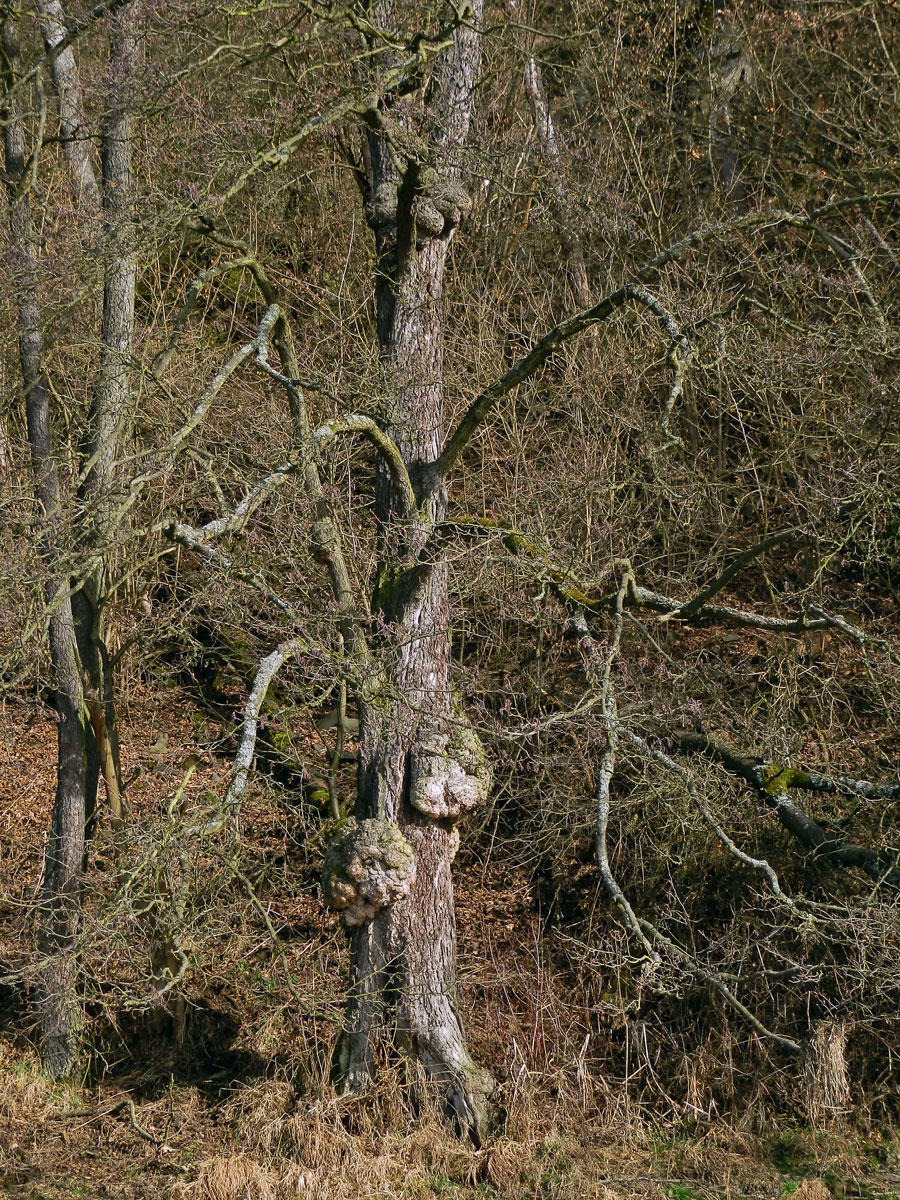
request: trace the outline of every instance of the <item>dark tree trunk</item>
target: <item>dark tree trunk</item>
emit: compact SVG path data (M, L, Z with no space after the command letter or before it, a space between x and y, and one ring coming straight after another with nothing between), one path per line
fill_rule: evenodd
M468 1056L459 1010L452 863L460 838L455 822L486 792L487 782L477 743L451 705L447 562L422 555L428 530L445 515L446 495L442 486L431 495L424 515L407 514L384 462L378 461L376 506L383 556L373 604L384 629L377 655L382 675L375 692L360 699L360 757L356 825L331 860L337 873L352 853L370 865L378 858L390 877L380 888L369 880L346 917L351 928L351 991L346 1028L336 1051L335 1076L344 1087L356 1090L371 1081L380 1048L388 1042L422 1071L463 1130L480 1142L487 1130L493 1079ZM428 108L419 93L394 104L389 115L396 134L392 149L378 131L368 135L366 152L369 198L366 214L375 236L378 267L376 286L378 336L393 408L386 423L415 485L423 466L437 460L444 434L443 387L443 281L448 244L469 202L460 184L459 152L467 138L480 57L479 35L462 28L436 65Z
M26 170L25 134L17 103L8 96L17 75L19 55L17 22L9 8L0 8L0 48L4 97L0 103L6 173L9 178L11 243L18 300L19 354L25 398L26 418L36 495L43 524L39 547L47 574L45 596L49 612L49 636L58 733L57 784L47 851L39 949L41 961L37 1000L41 1029L41 1054L45 1069L55 1078L74 1075L79 1065L81 1009L77 991L77 939L81 921L81 882L85 827L85 736L82 688L65 557L58 473L54 456L47 378L44 371L35 239L25 178Z
M85 838L85 733L82 719L83 703L71 607L67 602L50 621L50 644L55 686L58 736L57 785L46 857L43 908L39 948L42 961L37 1000L41 1026L41 1057L44 1068L53 1078L74 1077L80 1065L82 1012L78 986L77 938L81 927L81 885ZM54 589L48 585L48 598Z

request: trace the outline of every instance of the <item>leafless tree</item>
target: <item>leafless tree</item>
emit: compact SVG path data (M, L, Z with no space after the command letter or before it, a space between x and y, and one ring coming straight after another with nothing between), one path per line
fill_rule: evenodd
M60 133L70 170L77 215L85 244L96 243L97 204L102 197L106 265L97 382L83 449L82 483L76 500L83 513L71 526L71 496L65 496L53 434L31 199L39 172L47 119L47 103L40 66L31 72L39 111L29 153L17 14L9 5L3 11L4 150L11 239L18 292L19 355L37 500L43 528L40 545L47 572L46 595L53 680L59 732L58 781L45 869L40 1009L44 1063L53 1076L71 1075L80 1068L80 1023L75 948L80 920L80 893L86 829L93 820L101 772L115 820L121 820L121 798L110 668L103 638L104 569L111 532L109 510L117 440L126 419L134 312L135 263L129 243L132 236L131 121L140 11L138 3L119 4L112 18L111 80L101 141L103 168L99 190L91 156L78 69L65 35L64 14L59 3L38 5L51 74L58 98ZM81 545L73 560L72 533Z

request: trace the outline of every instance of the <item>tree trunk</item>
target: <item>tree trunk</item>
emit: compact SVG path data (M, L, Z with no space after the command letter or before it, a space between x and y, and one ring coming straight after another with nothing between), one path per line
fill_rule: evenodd
M73 195L84 230L90 239L91 228L100 208L100 192L92 159L91 144L85 124L82 92L79 75L72 48L70 46L52 58L50 71L57 94L60 122L60 138L71 176ZM66 35L65 14L59 0L35 0L45 49L50 54Z
M716 185L727 202L741 208L747 198L747 185L740 161L740 147L732 128L733 99L752 82L754 74L753 59L747 48L746 37L737 20L727 11L728 5L720 0L701 0L685 10L685 24L694 27L696 40L693 49L695 62L688 111L692 109L704 128L703 134L708 140L708 154Z
M43 365L43 348L37 280L37 253L26 180L25 131L17 103L9 94L19 72L18 24L9 6L1 6L0 46L4 96L0 109L6 173L9 178L11 251L18 299L19 354L25 398L26 418L36 495L43 525L39 546L47 575L45 595L49 613L49 637L58 734L57 783L47 850L39 948L42 957L37 999L41 1030L41 1054L45 1069L55 1078L75 1075L79 1065L81 1010L77 992L77 941L81 920L81 883L85 825L85 739L83 695L65 559L59 484L51 428L48 384Z
M468 1056L460 1015L456 971L456 931L451 864L460 840L455 822L485 794L488 782L477 741L451 705L448 574L443 558L420 560L429 529L445 515L446 492L438 487L421 517L406 512L384 461L377 466L376 504L383 558L372 604L381 620L380 683L360 699L360 757L356 819L335 838L326 861L326 894L343 909L351 930L351 988L346 1027L335 1053L335 1078L345 1089L360 1089L373 1078L380 1048L388 1042L422 1073L464 1132L480 1143L489 1127L492 1078ZM469 202L460 185L459 151L467 137L480 56L479 34L464 27L436 65L428 110L417 95L393 104L389 118L395 131L393 147L376 130L365 146L369 196L366 215L374 232L378 264L376 286L378 337L393 406L387 423L415 486L423 466L437 460L443 436L443 279L448 245ZM424 132L428 138L428 162L420 154Z
M114 827L122 824L121 774L112 675L107 651L104 606L108 569L115 541L113 489L116 453L127 417L135 300L136 260L134 241L134 189L132 169L132 115L139 48L140 0L132 0L113 15L109 69L110 82L101 134L104 283L100 359L83 449L85 479L81 490L83 551L87 564L82 587L76 592L73 604L78 644L87 684L86 698L94 737L88 760L88 809L92 822L99 777L103 777ZM77 73L73 62L68 79L77 86Z
M524 85L531 109L541 154L548 170L549 194L549 206L569 271L575 302L582 310L591 306L591 294L582 242L577 230L571 197L567 188L562 154L543 79L543 74L533 49L526 51ZM519 0L504 0L504 9L511 22L519 19ZM532 35L529 30L524 36L530 39ZM591 329L591 336L599 332L595 329Z
M56 695L58 743L56 792L46 858L42 917L39 950L42 960L37 997L41 1028L41 1059L45 1070L54 1078L75 1077L80 1067L82 1013L78 987L77 939L82 923L81 886L85 838L85 739L83 721L83 703L71 608L67 601L50 621L50 644ZM54 588L47 586L48 600Z

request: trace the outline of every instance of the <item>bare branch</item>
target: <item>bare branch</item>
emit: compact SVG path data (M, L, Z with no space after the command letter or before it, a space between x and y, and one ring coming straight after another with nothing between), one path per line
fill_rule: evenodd
M201 826L188 830L189 835L214 832L222 827L230 817L234 817L239 810L253 760L257 738L260 712L273 678L284 662L304 650L307 645L300 639L292 639L281 644L261 661L245 705L242 727L242 736L233 762L231 780L221 805L215 816Z
M667 357L667 362L672 366L674 378L663 408L663 414L660 424L660 429L668 444L679 441L671 435L669 426L674 407L681 395L687 371L695 355L695 348L673 314L655 297L644 288L633 286L631 290L631 297L646 307L657 316L665 331L672 340L672 345Z
M258 174L276 169L287 163L295 150L313 134L336 123L351 114L362 115L371 103L353 98L342 101L324 113L305 122L298 131L277 145L259 153L248 168L239 175L219 201L220 207L224 206L244 189Z
M842 618L828 613L820 609L809 609L817 615L809 617L802 614L798 617L780 618L715 604L709 605L705 604L686 619L693 621L711 619L734 625L755 628L765 631L779 633L808 633L831 628L841 630L861 645L868 640L865 633ZM636 605L649 608L662 614L665 619L674 619L679 610L686 606L674 600L642 587L635 587L631 599ZM600 603L600 607L609 608L612 599L608 597Z
M666 767L683 779L692 800L706 823L722 843L737 860L764 875L774 896L781 902L790 907L796 907L796 902L786 895L776 873L767 860L754 858L738 846L715 818L700 794L692 774L682 765L660 750L654 748L632 731L620 725L619 733L637 749L640 753Z
M630 566L626 564L617 594L615 627L609 651L601 666L596 647L590 635L583 613L576 613L572 621L573 626L582 636L581 644L595 674L600 674L602 712L608 740L601 761L597 784L598 809L595 836L595 847L601 878L614 903L625 919L625 923L644 948L652 964L657 967L662 961L657 946L661 946L699 981L711 987L761 1036L796 1053L802 1053L802 1047L793 1040L769 1030L734 994L722 978L707 971L692 954L666 936L652 923L636 915L609 868L606 838L609 813L609 791L613 773L618 735L623 732L631 739L618 720L614 690L611 681L611 672L620 650L625 600L633 581ZM743 861L766 871L769 881L787 904L791 903L781 890L774 872L763 860L755 860L745 855L728 839L735 852ZM705 807L695 794L703 812Z
M222 208L238 194L260 173L279 168L287 162L295 150L312 135L322 129L330 127L349 115L364 117L378 114L378 95L361 98L349 98L336 104L326 112L310 119L295 133L277 145L259 153L248 168L242 172L219 201ZM436 36L423 35L414 39L415 49L409 57L386 73L380 85L380 95L402 94L420 78L422 68L429 54L436 54L447 47L450 34L461 22L457 19Z
M560 322L537 342L526 356L476 396L447 440L443 452L427 472L427 490L433 490L449 473L462 454L476 431L499 400L531 377L559 347L585 330L606 320L640 291L640 285L665 266L680 259L688 252L710 241L743 230L759 230L792 227L804 229L824 239L830 246L834 239L824 231L814 218L832 209L828 206L811 217L779 209L750 215L694 230L655 255L632 278L591 307ZM881 197L871 197L870 201L896 199L896 193L888 193Z
M769 1030L734 994L722 979L712 974L699 964L694 956L663 934L648 921L641 919L639 923L650 939L662 946L687 968L695 978L711 987L761 1036L797 1054L803 1054L803 1047L794 1040Z
M202 530L198 530L181 522L175 522L164 527L163 532L174 542L190 550L212 566L233 575L237 578L258 588L284 614L293 617L295 613L292 607L270 588L262 575L239 567L227 556L211 545L204 539Z
M807 633L836 628L861 645L872 641L867 634L841 617L810 605L810 616L780 618L738 609L729 606L706 603L705 597L721 591L736 573L766 550L804 532L803 527L779 532L744 552L692 601L681 602L631 582L626 603L658 612L665 621L677 619L692 623L709 620L776 633ZM545 582L563 604L596 615L614 609L618 592L599 595L586 584L580 582L571 570L562 566L524 533L496 520L467 517L445 522L437 530L439 537L454 532L466 534L498 533L505 547L512 553L530 558L539 566L538 577Z
M678 732L672 735L676 745L685 752L702 754L721 764L731 773L749 784L765 804L775 812L781 824L806 848L816 856L839 868L855 867L862 870L879 885L900 888L900 868L896 856L847 841L840 834L832 833L810 817L789 797L789 790L796 787L814 790L829 790L813 786L813 781L819 782L823 778L792 767L741 755L722 742L699 733Z
M161 379L180 342L187 320L196 305L203 287L209 282L221 275L246 267L251 267L256 261L247 255L240 258L219 263L206 270L193 280L188 290L187 298L175 317L171 334L164 350L157 356L152 365L152 373L156 378Z
M590 306L591 295L582 241L575 226L573 207L566 182L559 138L553 119L540 65L532 49L527 49L524 76L524 85L531 109L536 133L548 170L550 209L556 226L561 248L569 269L577 303L583 307ZM504 8L511 24L516 24L515 18L518 14L518 0L504 0ZM526 27L517 26L523 33Z
M160 452L164 458L162 464L134 476L125 484L124 495L116 507L109 512L106 528L109 533L120 525L149 483L167 473L181 448L203 419L221 390L246 359L256 351L260 339L266 337L280 314L277 306L270 306L262 316L255 338L237 350L219 370L203 391L189 416L173 434ZM217 565L232 567L230 561L220 556L210 547L200 545L204 540L202 534L188 526L178 526L181 541L211 561L217 558ZM96 571L103 568L103 548L95 548L86 558L72 586L75 591ZM96 451L83 469L82 475L90 468L90 462L96 458Z
M259 262L244 243L220 232L212 221L205 217L196 217L187 222L188 227L223 248L237 251L242 257L234 264L248 269L274 318L265 328L261 323L256 342L256 365L285 388L293 424L295 441L301 457L300 471L306 497L315 505L314 556L327 567L333 595L341 613L341 635L348 650L364 659L367 655L366 641L359 636L352 614L353 590L338 530L330 517L328 504L314 458L308 451L311 431L296 351L287 317L277 303L277 293ZM282 370L278 371L268 363L270 337L277 351Z
M777 546L807 533L805 526L780 531L769 536L736 557L728 567L693 599L682 606L673 616L678 619L687 620L702 610L707 601L724 589L730 581L752 561Z
M270 494L276 490L292 475L298 472L300 465L293 460L281 465L258 482L251 488L246 497L229 512L212 520L200 528L198 532L203 539L207 541L224 534L240 532L244 527L250 515Z
M416 511L416 496L400 450L391 437L370 417L360 414L352 414L346 417L338 418L325 422L313 432L310 441L315 448L324 448L340 434L360 433L378 450L386 464L399 494L405 518L412 517Z
M609 652L601 665L596 646L589 633L583 613L576 613L572 619L572 626L581 636L581 647L590 664L591 672L601 678L601 711L607 736L607 745L602 755L596 783L597 809L594 843L601 878L611 898L631 932L642 945L653 964L660 964L660 957L646 936L634 911L612 872L608 859L607 834L610 804L610 787L615 767L617 742L619 729L616 698L611 679L612 668L619 654L623 624L623 605L631 578L631 566L626 566L617 595L616 624Z

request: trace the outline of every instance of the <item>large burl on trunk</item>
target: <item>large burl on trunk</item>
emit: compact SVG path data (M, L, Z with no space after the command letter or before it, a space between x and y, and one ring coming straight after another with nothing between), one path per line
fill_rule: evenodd
M460 1127L481 1142L489 1125L492 1078L469 1058L458 1009L455 914L451 865L459 844L458 819L487 796L491 778L477 738L449 703L446 568L439 563L397 600L397 609L383 609L393 642L383 690L360 703L361 752L357 820L348 821L333 838L326 859L325 892L333 906L343 911L351 933L352 979L347 1025L336 1052L335 1074L349 1090L363 1086L372 1078L379 1049L389 1044L423 1069L425 1077L438 1087Z
M451 865L459 844L458 820L485 797L491 781L478 739L451 702L448 573L443 554L429 546L429 536L446 512L446 493L442 483L421 495L423 468L437 460L444 435L442 296L447 247L471 202L463 185L462 154L467 141L480 58L480 5L476 5L437 57L428 86L384 102L381 113L373 115L364 145L366 216L375 238L378 335L392 408L386 423L416 490L418 507L412 506L383 459L378 464L376 505L382 560L373 597L373 670L360 698L360 758L356 818L337 831L326 858L325 891L330 903L343 912L351 934L351 987L346 1026L335 1053L335 1079L346 1089L359 1089L372 1079L380 1052L398 1052L437 1090L461 1129L480 1142L489 1124L493 1079L468 1056L458 1005L455 914ZM393 13L384 10L379 16L389 25Z

